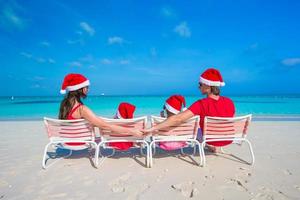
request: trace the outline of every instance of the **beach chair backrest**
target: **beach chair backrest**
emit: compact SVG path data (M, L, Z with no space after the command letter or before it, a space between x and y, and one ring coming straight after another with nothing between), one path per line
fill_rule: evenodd
M130 119L113 119L100 117L105 121L109 123L131 129L137 129L141 130L147 127L147 116L143 116L143 117L134 118ZM122 138L136 138L135 136L127 135L121 135L118 133L113 132L113 131L101 128L99 128L99 133L100 131L101 136L106 136L104 137L108 139L112 139L117 138L115 139Z
M203 136L203 137L208 138L228 138L241 137L245 137L247 133L248 129L248 127L251 121L252 115L248 115L237 117L228 118L220 117L205 117L204 121Z
M166 137L173 137L179 139L196 139L199 125L199 116L194 116L183 123L179 125L168 127L170 128L159 130L157 134L156 134L153 136L157 139L162 139ZM166 120L166 118L164 118L156 116L151 116L151 125L154 126Z
M44 124L45 124L49 139L52 141L66 141L71 140L90 141L94 141L95 137L94 128L89 122L83 119L69 120L63 120L48 118L44 117Z

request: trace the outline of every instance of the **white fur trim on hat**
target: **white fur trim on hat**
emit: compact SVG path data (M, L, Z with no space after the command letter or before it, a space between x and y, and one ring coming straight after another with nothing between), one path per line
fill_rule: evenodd
M180 111L177 110L167 103L165 103L165 106L167 110L174 114L178 114Z
M66 94L66 90L60 90L60 94Z
M199 82L202 83L203 83L209 86L216 86L220 87L221 86L225 86L225 82L215 81L208 80L202 77L201 76Z
M85 81L79 84L72 86L68 86L67 85L66 90L62 90L60 91L63 95L64 93L65 95L66 91L74 91L85 87L90 85L90 81L88 80Z
M120 113L118 110L116 115L118 118L119 119L123 119L123 118Z

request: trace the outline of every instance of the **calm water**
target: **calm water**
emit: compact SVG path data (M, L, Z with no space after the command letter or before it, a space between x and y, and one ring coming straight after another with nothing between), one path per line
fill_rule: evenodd
M236 106L236 115L240 115L252 113L255 117L266 116L277 116L296 117L300 119L300 95L291 95L287 96L231 96ZM52 117L56 117L58 113L60 101L61 101L63 97L13 97L0 97L0 120L23 119L41 119L45 116ZM115 114L118 104L123 101L129 102L137 106L135 116L148 115L158 115L167 96L90 96L83 102L88 106L98 115L107 117L111 117ZM186 100L188 106L201 97L197 96L186 96Z

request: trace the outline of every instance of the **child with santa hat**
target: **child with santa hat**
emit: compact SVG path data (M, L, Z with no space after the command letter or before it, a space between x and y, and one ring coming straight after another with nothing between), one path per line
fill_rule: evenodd
M86 106L82 103L81 99L87 97L88 90L89 88L90 82L87 78L80 74L69 74L64 77L61 89L61 94L65 94L65 96L61 103L60 108L59 115L59 119L70 119L68 120L77 119L84 119L88 121L95 126L110 130L117 133L121 135L127 135L140 136L144 134L140 130L127 128L111 124L106 122L94 114L92 110L91 110ZM86 143L69 143L71 144L66 143L66 145L75 146L81 146Z
M116 119L132 119L134 116L134 112L136 108L134 105L126 102L123 102L119 104L118 109L115 116L113 117ZM123 150L123 151L128 149L133 146L133 142L113 142L109 143L109 146L114 148L118 150Z
M235 113L235 107L233 101L229 98L220 95L220 87L225 86L223 79L220 72L216 69L212 68L209 68L202 73L199 78L199 88L202 94L206 95L206 98L201 99L195 102L186 110L182 112L172 116L168 118L163 122L151 128L143 130L145 133L149 133L172 126L174 126L182 123L188 119L196 115L200 115L200 133L203 128L205 116L220 117L233 117ZM217 147L225 146L233 142L231 141L220 141L216 142L212 142L208 143L209 149L214 152L217 152ZM201 135L200 138L201 141Z
M183 96L179 95L172 95L166 100L162 110L160 114L162 118L163 117L168 118L181 112L182 111L186 110L186 104L185 99ZM174 142L161 142L159 143L159 147L165 150L174 150L182 148L186 146L186 142L183 142L178 141Z

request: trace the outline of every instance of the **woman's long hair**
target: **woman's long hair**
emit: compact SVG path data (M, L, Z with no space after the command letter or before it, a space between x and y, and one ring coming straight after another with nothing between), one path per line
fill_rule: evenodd
M76 102L83 104L81 100L81 98L85 98L86 96L83 91L83 88L82 88L75 91L71 91L66 94L60 105L60 109L58 118L61 119L67 119L68 115L74 106Z

